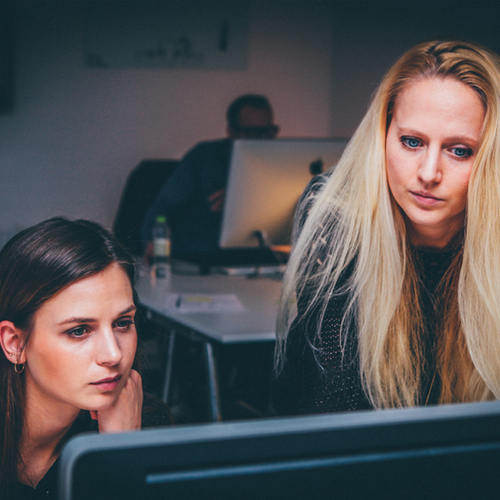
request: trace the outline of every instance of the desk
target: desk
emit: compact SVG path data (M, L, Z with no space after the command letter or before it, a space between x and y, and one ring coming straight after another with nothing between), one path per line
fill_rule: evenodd
M209 383L210 409L212 421L221 421L219 385L216 360L214 355L213 343L227 344L269 342L275 341L275 325L277 309L281 286L281 281L265 277L251 278L239 276L210 275L206 276L173 274L170 279L152 279L147 272L143 269L137 286L137 290L141 304L146 310L151 320L173 326L173 331L171 335L167 352L167 363L163 399L167 401L171 384L171 371L176 332L175 325L186 328L203 342L206 360L207 374ZM242 304L244 310L236 312L209 312L181 313L176 307L167 307L167 297L169 293L196 294L234 294Z

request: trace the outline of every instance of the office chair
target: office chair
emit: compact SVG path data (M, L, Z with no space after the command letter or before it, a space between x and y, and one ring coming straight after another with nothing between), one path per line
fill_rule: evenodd
M179 160L145 159L130 172L123 191L113 225L113 230L115 235L121 243L125 245L133 255L138 256L143 255L143 245L141 239L141 230L147 211L155 200L160 190L178 165ZM154 358L161 355L163 342L173 343L174 332L162 332L148 322L142 314L138 314L136 318L137 328L140 336L143 352L147 353L149 368L143 371L143 380L149 392L160 393L162 389L154 387L158 378L157 367L158 361ZM167 378L170 369L171 362L167 367ZM165 370L161 367L161 371Z
M146 159L133 169L129 175L121 198L113 226L114 234L129 250L134 255L140 255L144 252L141 240L141 228L146 214L149 208L155 200L160 190L179 163L179 160Z

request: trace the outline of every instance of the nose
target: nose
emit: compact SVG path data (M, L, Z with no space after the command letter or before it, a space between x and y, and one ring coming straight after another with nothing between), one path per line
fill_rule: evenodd
M442 173L440 151L438 148L428 148L425 153L419 166L418 173L419 178L423 183L427 185L436 184L440 182L442 178Z
M123 358L123 354L119 343L112 328L108 328L100 332L99 339L100 340L97 347L97 351L96 362L100 365L117 366Z

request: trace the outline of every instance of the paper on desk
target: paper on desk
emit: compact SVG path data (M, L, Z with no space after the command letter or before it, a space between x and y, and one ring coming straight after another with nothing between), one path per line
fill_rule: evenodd
M166 305L167 309L181 313L234 312L240 312L246 310L235 294L175 294L171 293L167 295L167 301Z

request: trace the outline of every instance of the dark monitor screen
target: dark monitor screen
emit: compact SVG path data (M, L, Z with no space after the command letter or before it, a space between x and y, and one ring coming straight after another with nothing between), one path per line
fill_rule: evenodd
M64 500L103 499L233 500L238 499L340 499L380 498L389 499L498 498L500 494L500 401L423 408L361 412L173 427L132 433L78 436L65 445L61 459L60 491Z

